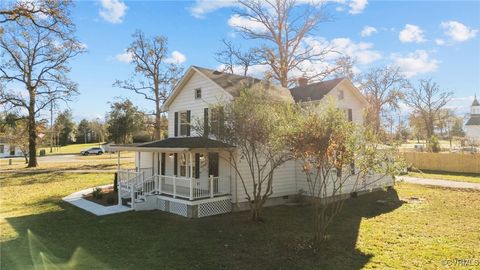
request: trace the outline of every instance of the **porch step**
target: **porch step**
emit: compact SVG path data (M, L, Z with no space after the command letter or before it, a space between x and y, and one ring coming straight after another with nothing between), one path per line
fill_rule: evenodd
M145 199L137 199L136 198L135 203L141 203L145 202ZM132 204L131 200L127 201L126 204L127 206L131 206Z

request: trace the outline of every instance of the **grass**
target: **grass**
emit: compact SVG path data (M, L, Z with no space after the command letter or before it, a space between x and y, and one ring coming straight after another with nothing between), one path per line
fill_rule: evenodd
M331 227L329 242L320 254L312 252L308 245L312 232L309 207L282 206L265 209L266 223L254 224L248 221L248 213L244 212L192 220L159 211L132 212L102 217L96 217L61 201L61 197L79 189L109 183L113 178L111 174L83 174L41 173L34 175L9 173L0 175L1 233L1 269L43 269L54 265L61 269L331 269L412 269L432 269L445 268L442 260L458 258L479 258L480 192L426 187L402 183L395 190L372 193L346 202L344 210ZM422 203L404 203L402 199L417 197L422 198Z
M65 159L60 156L55 156L55 160L50 160L54 157L39 157L38 162L39 166L35 168L24 168L27 167L23 158L16 158L12 159L12 165L8 165L9 159L0 159L0 170L9 171L21 171L54 170L115 170L117 167L117 155L107 153L102 155L85 156L77 155L73 157L68 157L69 161L65 161ZM132 152L121 153L121 166L125 168L134 168L134 153Z
M456 181L465 182L480 183L480 174L472 174L474 173L469 174L455 173L445 172L427 171L423 171L421 172L409 172L408 175L414 177L422 178L435 179L445 180Z
M85 144L74 144L63 146L61 146L57 148L53 148L53 152L51 154L50 151L50 147L40 147L37 151L39 154L41 149L45 150L46 155L70 154L79 154L81 150L85 150L92 147L98 147L103 143L87 143Z

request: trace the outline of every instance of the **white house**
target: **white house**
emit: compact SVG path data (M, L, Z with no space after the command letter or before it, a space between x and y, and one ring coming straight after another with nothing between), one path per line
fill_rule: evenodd
M0 158L11 157L19 156L23 156L23 152L21 151L20 147L11 145L1 138L0 139Z
M465 125L465 128L466 136L468 140L472 145L476 145L480 144L480 104L476 97L476 95L471 106L470 114L467 121Z
M136 151L136 170L128 170L118 169L119 202L126 199L131 199L130 205L136 210L145 210L156 209L173 213L188 217L201 217L229 212L248 208L245 192L239 177L227 162L234 147L198 133L189 126L196 118L208 123L215 123L219 113L216 104L234 99L245 86L261 83L258 79L225 73L195 66L191 66L163 105L168 114L168 139L135 145L114 146L118 151L119 159L122 151ZM295 102L321 102L328 96L335 98L339 107L344 109L350 120L360 124L363 122L363 112L366 105L366 100L359 91L348 79L341 78L308 85L305 81L301 81L299 86L289 90L275 85L275 94ZM302 190L309 190L300 161L290 161L276 170L274 177L273 194L267 205L281 204L292 200ZM375 182L369 189L393 185L393 178L386 177L381 181ZM351 193L353 186L344 188L344 193ZM245 162L240 170L249 170ZM247 189L253 189L246 180Z

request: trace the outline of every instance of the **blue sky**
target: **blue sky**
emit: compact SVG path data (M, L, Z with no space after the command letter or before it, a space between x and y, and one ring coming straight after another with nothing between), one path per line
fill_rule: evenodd
M443 88L454 92L455 100L448 105L461 114L467 111L475 93L480 94L480 1L463 2L429 1L398 1L335 0L327 4L330 21L321 24L311 41L325 41L338 47L340 51L357 59L356 71L365 71L374 66L396 64L414 82L421 78L432 78ZM163 35L168 37L171 57L186 67L193 65L215 68L219 65L214 59L214 53L221 47L221 38L228 38L241 45L245 43L235 32L231 25L249 23L235 18L232 3L227 1L136 1L101 0L76 2L72 15L77 27L77 37L88 47L88 52L71 61L72 70L71 78L79 83L80 95L69 105L76 119L103 117L109 108L109 103L120 97L129 97L145 111L154 107L139 96L111 86L115 79L128 79L134 68L128 64L124 51L131 41L131 35L137 28L149 35Z

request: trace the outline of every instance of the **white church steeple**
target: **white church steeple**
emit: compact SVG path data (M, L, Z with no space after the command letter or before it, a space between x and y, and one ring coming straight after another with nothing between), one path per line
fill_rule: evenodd
M480 115L480 104L478 100L477 101L476 93L474 99L474 100L471 106L471 110L470 113L471 115L478 114Z

